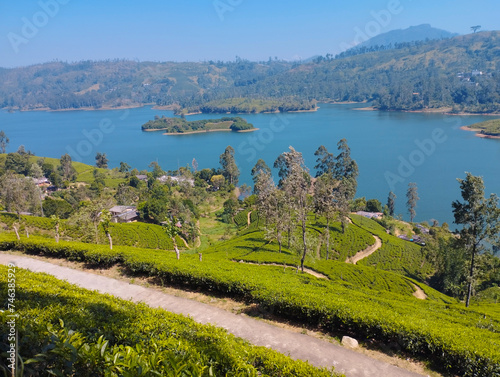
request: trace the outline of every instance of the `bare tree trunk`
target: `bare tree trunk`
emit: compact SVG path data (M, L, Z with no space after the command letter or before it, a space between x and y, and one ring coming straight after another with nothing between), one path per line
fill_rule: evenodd
M281 232L280 230L277 234L277 238L279 246L279 253L283 252L282 251L282 237Z
M181 259L180 258L180 253L176 244L175 239L176 238L172 238L175 252L176 254L177 260Z
M304 271L304 262L307 251L306 236L306 224L305 217L303 217L302 220L302 231L303 249L303 254L301 260L301 269L303 273Z
M329 239L330 241L329 223L330 219L329 216L327 216L326 231L327 232L326 237L326 260L330 259L329 258Z
M95 243L98 244L98 224L99 223L95 224Z
M107 236L109 240L110 249L112 250L113 249L112 238L109 232L108 231Z
M29 238L29 231L28 227L25 227L25 230L27 238Z
M59 243L59 225L56 225L55 228L55 237L56 243Z
M18 240L20 240L20 237L18 231L18 227L15 225L13 225L13 228L15 232L17 239Z
M44 217L43 205L42 192L42 191L39 187L40 195L40 202L41 216Z
M202 253L198 253L199 255L199 261L202 262Z
M471 263L470 268L469 279L467 296L466 301L466 307L469 307L471 295L472 295L473 279L474 266L476 250L476 244L474 243L472 251Z

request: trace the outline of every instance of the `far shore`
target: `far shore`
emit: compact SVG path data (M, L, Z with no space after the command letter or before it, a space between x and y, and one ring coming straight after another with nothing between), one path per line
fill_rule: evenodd
M185 135L202 133L213 132L235 132L239 133L252 132L259 130L259 128L255 128L251 129L238 131L234 131L230 129L219 129L207 130L195 131L179 133L163 133L162 135L174 136L181 135Z
M319 108L318 106L313 109L305 110L297 110L289 111L287 112L292 113L309 112L316 112L320 107Z
M481 129L477 129L471 128L467 126L463 126L459 128L462 130L472 132L476 132L475 136L478 137L483 138L496 139L500 139L500 136L484 134L485 133L481 133L482 130Z
M18 108L12 109L4 107L0 109L5 111L12 112L18 111L23 112L37 111L56 112L85 111L102 111L123 110L140 108L150 106L155 110L175 110L176 106L174 105L166 105L158 106L153 103L139 104L135 103L135 104L120 106L114 106L106 105L99 108L89 107L76 108L58 109L51 109L47 107L42 107L34 109L20 109ZM416 113L428 113L459 116L500 116L500 112L492 113L472 113L466 112L452 113L452 107L443 107L441 108L431 108L416 110L388 110L386 111ZM360 102L348 101L337 102L333 101L323 102L321 103L345 105L346 104L360 104L367 103L367 101ZM382 111L377 108L372 106L368 106L366 107L354 108L351 110L362 111ZM298 110L283 112L286 113L314 112L321 108L318 105L316 108L307 110ZM220 113L223 114L246 115L253 114L248 112L235 113L231 113ZM190 112L192 113L183 114L186 116L204 114L203 112ZM279 110L274 112L260 112L264 114L281 113Z
M74 108L60 109L51 109L46 107L44 108L28 109L30 110L24 109L12 109L14 111L27 112L34 111L57 112L81 111L98 111L121 110L125 110L130 109L141 108L146 106L150 106L153 104L132 104L134 105L118 106L117 107L111 106L103 106L99 108L91 107ZM11 109L3 108L2 110L10 111Z

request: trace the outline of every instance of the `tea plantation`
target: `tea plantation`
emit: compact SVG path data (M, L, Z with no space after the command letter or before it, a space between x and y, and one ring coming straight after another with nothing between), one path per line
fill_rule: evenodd
M22 363L17 375L94 376L259 376L338 376L331 371L315 368L305 362L297 361L264 347L253 346L221 329L208 325L201 325L185 317L79 288L44 274L37 274L17 268L15 274L17 283L15 300L18 319L16 324L19 335L18 347ZM0 346L3 351L8 349L7 335L7 312L1 312L0 317ZM8 270L6 266L0 266L0 290L7 292ZM0 368L7 376L7 367L0 364Z
M159 250L120 246L110 250L104 245L93 245L75 242L60 242L38 237L23 238L18 242L12 234L1 234L0 250L11 249L80 261L102 267L118 264L126 268L130 273L155 277L161 282L219 294L258 304L278 316L298 320L337 334L351 334L363 341L373 339L389 344L397 344L404 352L432 361L446 371L464 376L497 376L500 372L500 312L495 304L474 305L467 309L460 303L416 281L403 276L371 267L350 265L336 261L307 261L306 266L324 274L329 279L322 279L284 267L288 264L295 266L296 258L291 252L276 253L276 245L269 243L265 245L259 232L250 230L242 235L205 251L201 262L196 254L184 253L178 261L173 252ZM420 300L412 296L413 284L419 285L428 296L426 300ZM244 257L262 264L258 265L245 263ZM274 263L279 265L267 265L263 263Z

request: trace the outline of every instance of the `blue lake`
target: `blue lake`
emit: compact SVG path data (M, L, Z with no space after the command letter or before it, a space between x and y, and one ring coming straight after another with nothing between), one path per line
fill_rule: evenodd
M417 221L435 219L452 224L451 201L461 198L457 178L464 178L466 170L484 178L487 194L500 192L500 140L478 138L471 132L462 131L459 127L492 118L480 116L449 116L434 114L365 111L355 110L360 104L348 105L321 104L317 112L241 115L260 130L248 133L219 132L166 137L159 132L141 132L141 125L157 115L173 116L171 111L155 110L149 107L126 110L50 112L0 112L0 126L10 139L9 151L14 151L22 144L37 155L58 158L66 152L75 160L94 165L96 152L105 152L110 160L110 167L118 166L121 160L140 170L146 169L151 161L157 161L165 171L189 164L195 157L200 168L219 167L219 156L229 144L235 149L237 162L241 172L240 183L251 184L250 171L258 158L263 158L270 167L278 155L292 146L303 154L307 165L311 170L315 164L314 152L321 145L325 145L331 153L337 153L336 144L342 138L347 138L353 156L358 163L360 172L357 196L380 199L384 204L390 189L397 194L397 211L407 219L405 194L409 182L417 182L420 199L417 208ZM192 115L188 119L220 118L220 115Z

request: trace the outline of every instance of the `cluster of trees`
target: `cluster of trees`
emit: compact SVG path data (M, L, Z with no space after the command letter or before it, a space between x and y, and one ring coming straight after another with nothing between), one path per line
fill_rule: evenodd
M266 234L269 239L276 239L281 253L283 237L286 233L289 248L296 240L294 231L298 226L301 235L299 241L295 244L296 248L301 250L301 268L303 269L304 260L310 247L306 228L308 215L313 212L326 218L328 230L330 222L337 218L342 222L343 230L348 223L349 204L356 194L358 170L356 162L350 157L350 151L346 139L341 139L338 144L339 155L335 156L327 151L325 146L320 146L315 153L317 157L316 177L312 178L305 164L301 153L290 147L288 152L283 153L275 160L274 167L278 169L279 183L275 185L269 168L263 160L259 160L252 170L252 174L254 182L254 191L257 196L257 204L260 214L264 217ZM329 251L329 232L326 232L327 253Z
M466 306L469 306L471 298L476 290L484 290L488 288L500 286L500 260L493 255L500 250L500 215L499 200L496 194L485 197L483 178L467 173L465 179L458 179L461 191L462 201L457 200L452 203L454 222L462 227L454 237L439 237L439 244L435 245L438 270L433 282L436 287L444 292L459 298L465 298Z

